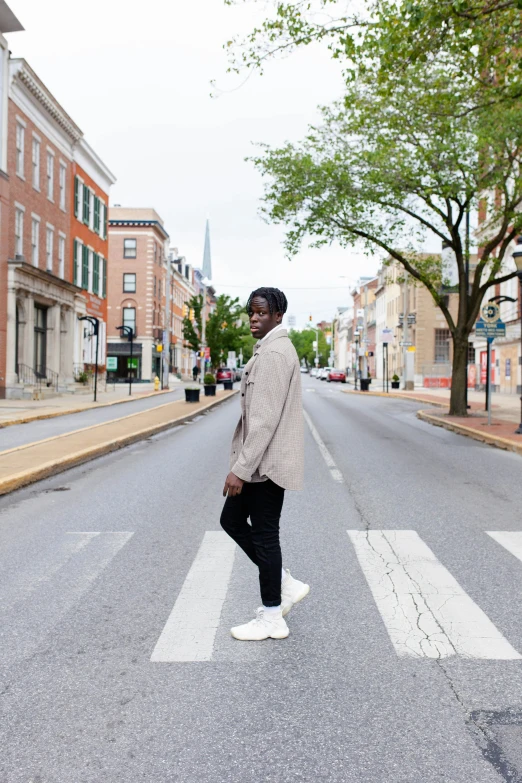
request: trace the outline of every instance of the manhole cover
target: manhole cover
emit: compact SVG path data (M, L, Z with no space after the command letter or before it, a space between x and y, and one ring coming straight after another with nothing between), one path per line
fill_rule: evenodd
M522 710L516 709L508 709L501 711L492 711L480 710L472 712L470 716L469 726L475 735L483 754L486 759L504 779L510 783L522 783Z

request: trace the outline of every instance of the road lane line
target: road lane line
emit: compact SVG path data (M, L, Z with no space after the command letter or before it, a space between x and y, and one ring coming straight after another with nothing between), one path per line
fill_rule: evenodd
M394 647L399 656L441 658L456 655L468 658L503 660L516 660L522 657L509 643L480 608L465 592L451 574L439 561L414 530L348 530L348 534L354 547L360 564Z
M516 531L508 531L504 532L498 531L486 531L489 536L519 560L522 561L522 532Z
M236 545L226 533L221 531L207 531L164 628L157 642L151 657L151 662L174 662L211 661L215 637L233 568Z
M325 462L329 469L333 480L339 483L344 483L344 479L341 472L338 468L330 452L324 443L320 436L307 412L303 410L303 414L306 422L315 441L319 448Z

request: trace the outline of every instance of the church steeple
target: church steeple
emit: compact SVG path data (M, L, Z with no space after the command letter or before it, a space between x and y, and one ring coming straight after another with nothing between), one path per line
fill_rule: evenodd
M202 269L203 277L210 281L211 281L212 277L211 253L210 240L210 232L209 221L208 218L206 222L205 239L203 258L203 264Z

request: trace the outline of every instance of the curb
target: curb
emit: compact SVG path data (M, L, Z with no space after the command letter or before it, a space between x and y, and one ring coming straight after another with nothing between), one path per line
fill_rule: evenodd
M431 424L484 443L505 450L511 451L522 456L522 442L518 444L510 440L486 433L464 425L444 420L425 411L417 411L417 418Z
M120 449L158 433L167 430L192 419L201 414L225 402L240 391L236 389L225 397L218 400L213 400L203 407L181 416L130 433L113 440L104 442L92 447L75 452L52 462L44 463L34 468L14 475L0 481L0 496L8 494L18 489L48 477L55 475L96 458ZM36 444L27 444L8 451L16 451ZM103 425L98 424L93 426L98 427ZM131 414L132 417L140 414ZM93 429L92 426L84 429ZM70 436L73 433L65 433Z
M10 426L29 423L34 421L54 418L66 415L75 414L94 409L97 409L148 398L154 396L158 396L163 394L172 393L175 389L155 391L138 396L115 400L103 403L92 403L81 408L72 408L61 411L38 414L14 420L0 421L0 429Z
M448 408L449 406L448 402L438 401L440 400L429 401L422 397L414 396L397 395L397 394L382 392L373 392L371 391L365 392L357 390L340 390L346 394L354 394L367 397L367 396L380 397L389 399L410 401L433 405L434 406L444 408Z

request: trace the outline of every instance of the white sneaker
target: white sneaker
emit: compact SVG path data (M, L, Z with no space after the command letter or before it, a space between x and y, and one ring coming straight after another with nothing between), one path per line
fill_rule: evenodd
M263 606L256 610L255 619L243 625L231 628L231 633L234 638L244 641L257 641L264 640L268 638L281 639L288 637L289 633L289 629L284 619L281 611L265 614Z
M310 590L310 586L292 577L289 570L285 568L285 577L282 583L282 600L281 604L283 618L291 610L293 606L307 596Z

